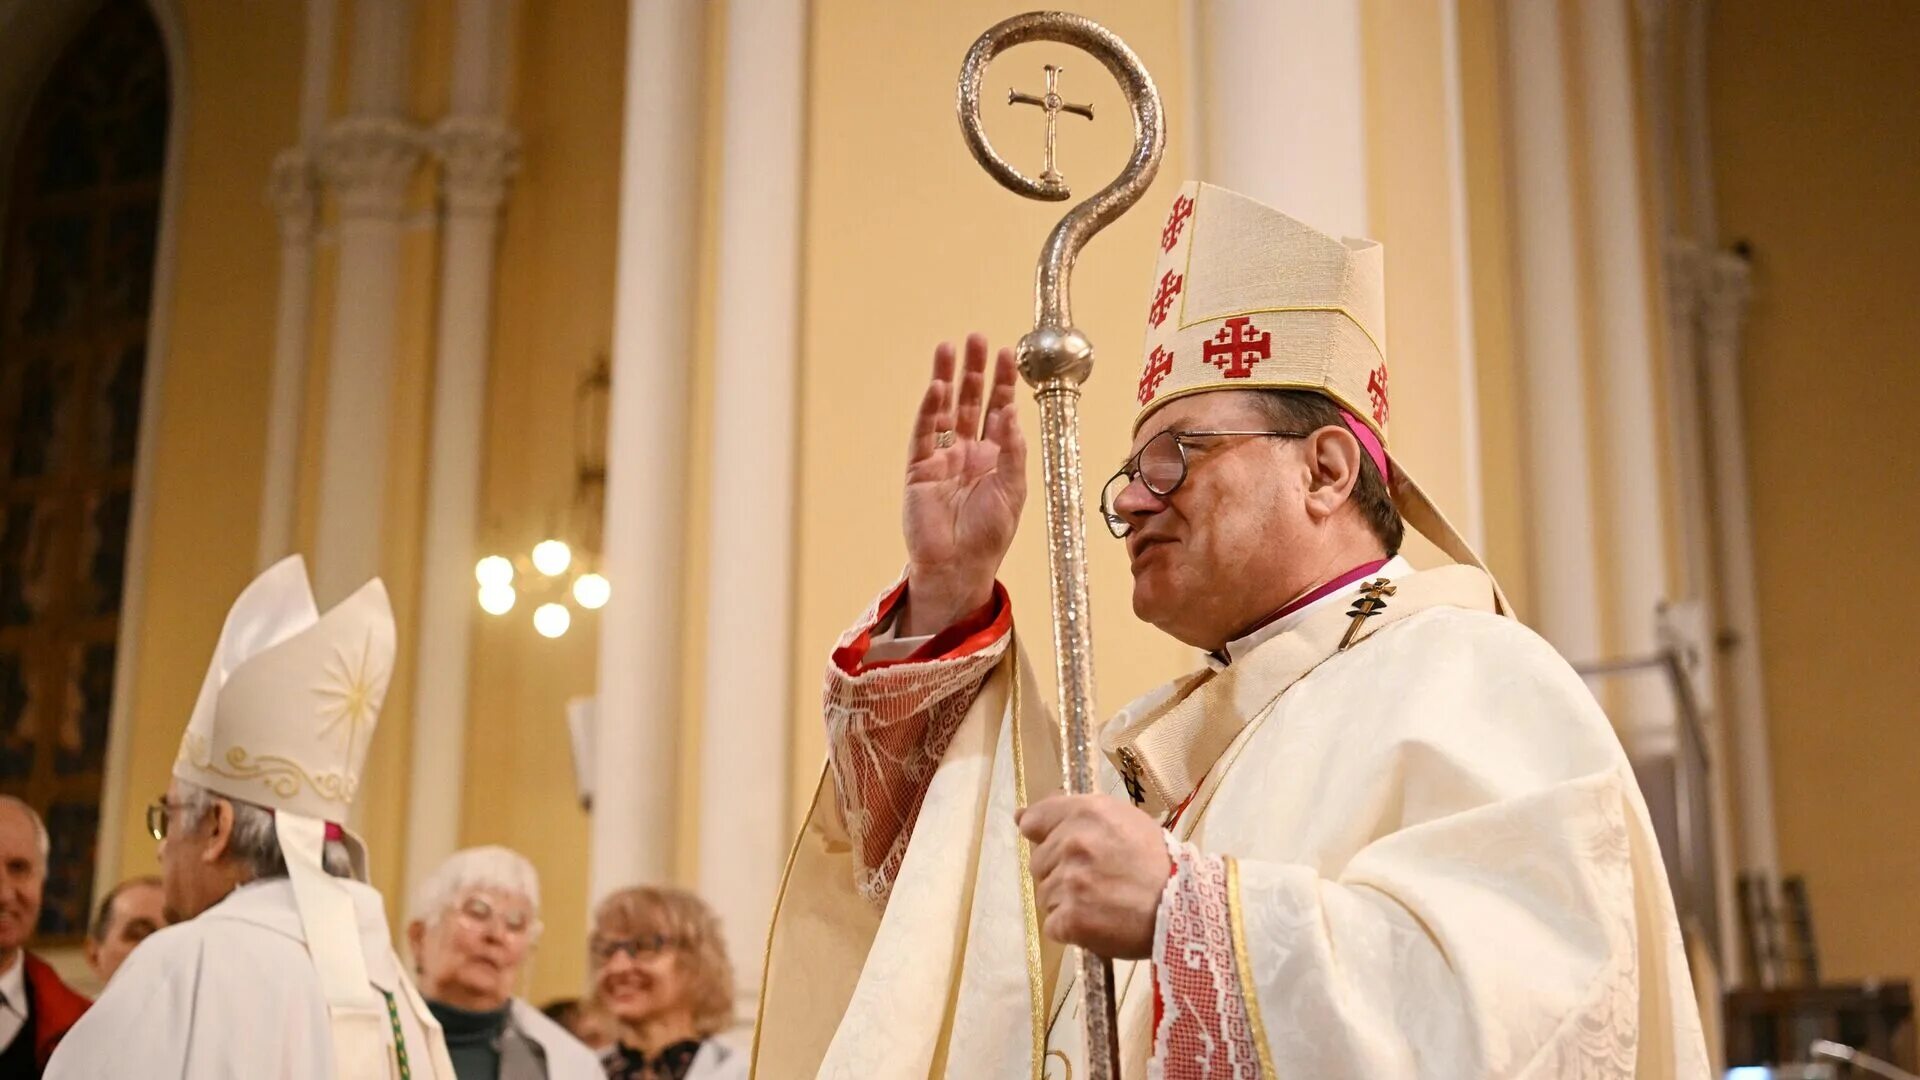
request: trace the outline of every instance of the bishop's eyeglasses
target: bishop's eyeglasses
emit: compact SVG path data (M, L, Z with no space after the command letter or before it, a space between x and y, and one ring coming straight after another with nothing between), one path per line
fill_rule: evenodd
M1167 499L1184 483L1190 469L1189 452L1203 440L1230 437L1306 438L1311 433L1275 430L1244 430L1194 431L1170 429L1156 434L1122 465L1102 489L1100 511L1114 538L1123 538L1130 534L1133 525L1114 508L1117 500L1136 477L1156 498Z
M170 813L179 808L180 804L170 802L163 794L146 807L146 823L149 834L156 842L164 840L168 836Z

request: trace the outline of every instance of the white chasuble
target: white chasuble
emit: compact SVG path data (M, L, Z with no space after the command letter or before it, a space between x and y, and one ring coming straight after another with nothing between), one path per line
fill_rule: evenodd
M97 1001L56 1050L45 1075L51 1080L133 1077L155 1080L378 1080L402 1076L390 1031L396 1023L406 1046L407 1076L417 1080L455 1080L440 1028L409 981L393 951L379 894L364 883L341 881L352 897L367 974L374 987L393 996L394 1009L373 1059L383 1062L371 1075L339 1068L327 1002L312 958L308 955L292 884L282 877L243 885L197 917L160 930L139 945Z
M1492 614L1492 588L1480 571L1458 566L1395 577L1396 592L1343 651L1351 590L1215 673L1192 674L1129 705L1102 729L1102 746L1130 775L1102 761L1102 789L1121 797L1131 785L1156 816L1184 806L1166 832L1173 870L1157 916L1152 962L1115 964L1124 1077L1707 1077L1707 1060L1675 913L1649 819L1617 736L1575 672L1521 624ZM1004 642L975 656L829 678L827 708L834 758L794 852L770 939L755 1062L756 1077L1084 1077L1079 1000L1060 948L1040 937L1013 807L1058 790L1057 735L1016 650ZM870 782L888 766L898 775L930 774L898 858L882 866L863 833L904 788ZM886 731L903 701L952 733L936 763L917 763Z

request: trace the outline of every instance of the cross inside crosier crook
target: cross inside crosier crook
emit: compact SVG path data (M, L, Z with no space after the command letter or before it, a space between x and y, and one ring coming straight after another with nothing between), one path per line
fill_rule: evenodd
M1030 199L1068 200L1071 190L1053 167L1051 131L1045 171L1037 181L1002 160L986 139L980 113L980 96L986 68L1003 49L1032 41L1050 41L1079 48L1099 60L1120 84L1134 121L1134 144L1124 169L1108 186L1073 207L1048 234L1036 272L1034 328L1017 343L1019 366L1039 404L1058 698L1064 776L1069 793L1084 794L1095 791L1091 646L1077 407L1081 386L1093 367L1092 343L1072 324L1069 279L1077 255L1093 235L1119 217L1143 195L1157 173L1165 145L1163 111L1157 88L1141 61L1116 35L1086 17L1060 12L1033 12L1006 19L985 32L969 49L960 72L957 105L963 136L974 157L1000 184ZM1118 1076L1118 1046L1112 966L1104 959L1079 949L1077 981L1083 992L1089 1078L1111 1080Z

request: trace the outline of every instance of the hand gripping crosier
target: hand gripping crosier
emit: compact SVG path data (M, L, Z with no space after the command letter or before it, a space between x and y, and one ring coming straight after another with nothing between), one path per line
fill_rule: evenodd
M1057 103L1052 69L1044 101L1050 123L1046 168L1039 180L1027 177L998 156L985 137L980 114L980 93L987 65L1004 49L1027 42L1050 41L1073 46L1094 55L1120 83L1132 113L1135 137L1128 163L1116 179L1068 212L1046 237L1035 277L1035 328L1020 339L1017 351L1020 372L1034 389L1039 406L1059 715L1062 728L1063 772L1070 794L1095 792L1095 721L1077 405L1081 386L1093 367L1093 345L1071 321L1069 279L1078 253L1095 234L1133 206L1154 179L1164 152L1165 135L1159 91L1141 62L1119 37L1085 17L1061 12L1033 12L1009 18L986 31L967 52L960 74L957 104L962 131L973 156L1003 186L1029 198L1064 202L1072 193L1054 166L1052 120L1068 106ZM1090 1078L1111 1080L1119 1073L1112 966L1108 961L1081 949L1077 981L1084 992Z

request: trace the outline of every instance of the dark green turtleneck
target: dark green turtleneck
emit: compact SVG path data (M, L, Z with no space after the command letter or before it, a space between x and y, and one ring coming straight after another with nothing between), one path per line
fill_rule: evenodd
M511 1002L496 1010L479 1012L464 1009L439 1002L428 1001L429 1009L442 1026L451 1062L458 1080L498 1080L501 1064L500 1037L506 1026Z

